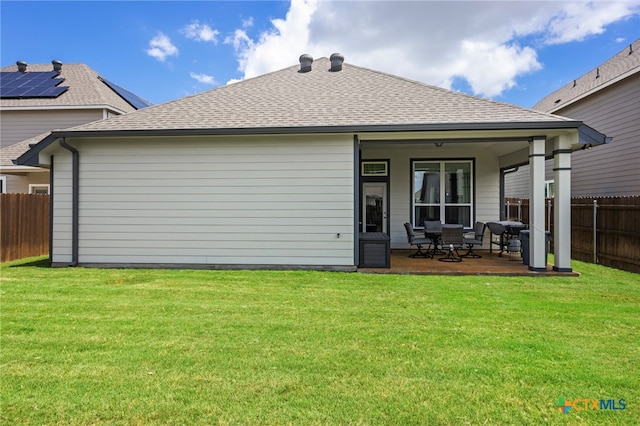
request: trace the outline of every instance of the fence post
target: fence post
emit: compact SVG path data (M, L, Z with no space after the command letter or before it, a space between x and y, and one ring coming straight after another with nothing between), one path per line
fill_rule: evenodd
M546 230L549 231L551 230L551 226L550 228L551 222L551 215L552 201L550 197L547 201L547 225Z
M597 200L594 199L593 202L593 263L598 263L597 258L597 213L598 205Z
M522 201L520 198L518 201L518 221L522 221L522 208L521 210L522 205Z

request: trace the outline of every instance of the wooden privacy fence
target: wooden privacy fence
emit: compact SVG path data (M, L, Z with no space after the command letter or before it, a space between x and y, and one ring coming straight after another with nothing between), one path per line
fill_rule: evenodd
M640 272L640 197L595 197L573 198L571 205L572 230L571 234L572 258L583 261L595 263L633 272ZM529 199L505 199L505 217L514 220L519 220L525 223L529 223ZM547 199L545 207L546 213L545 221L547 229L553 233L553 199Z
M50 195L16 194L0 194L0 262L6 262L27 257L49 254L49 211Z

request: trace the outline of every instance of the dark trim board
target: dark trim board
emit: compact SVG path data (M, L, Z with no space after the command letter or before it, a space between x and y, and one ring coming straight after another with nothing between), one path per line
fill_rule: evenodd
M352 265L339 266L337 265L281 265L235 264L196 264L164 263L153 264L139 263L85 263L81 262L77 266L81 267L113 269L170 269L205 270L302 270L317 271L340 272L357 272L357 265ZM55 262L50 265L53 267L68 267L70 262Z

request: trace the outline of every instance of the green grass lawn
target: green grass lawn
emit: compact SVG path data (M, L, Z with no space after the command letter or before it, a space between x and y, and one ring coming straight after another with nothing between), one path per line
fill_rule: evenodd
M1 265L1 385L1 424L6 425L85 424L385 424L457 425L472 424L640 424L640 275L577 262L572 267L583 276L562 278L406 276L298 271L191 271L63 268L51 269L40 259ZM626 410L570 410L566 415L553 407L559 399L616 400L624 399Z

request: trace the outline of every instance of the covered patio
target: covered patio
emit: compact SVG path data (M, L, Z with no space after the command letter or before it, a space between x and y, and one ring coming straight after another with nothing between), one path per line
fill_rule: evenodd
M410 258L409 254L413 251L398 249L392 249L390 259L390 268L358 268L358 272L365 273L388 274L438 275L471 275L504 276L577 276L581 274L572 271L564 272L554 270L553 265L547 264L546 271L531 271L527 265L523 264L521 256L504 253L501 257L498 251L494 250L492 254L487 250L476 250L482 258L464 258L462 262L452 263L438 261L439 255L432 259L428 258Z
M557 118L558 122L507 122L488 130L478 128L397 134L391 140L386 134L362 133L357 137L360 166L358 231L365 233L378 231L390 236L390 272L403 273L515 275L539 276L554 273L571 273L571 222L570 211L571 153L589 144L606 143L608 138L581 124ZM398 250L408 249L407 234L403 224L408 223L418 235L427 221L461 225L468 231L477 223L504 221L504 175L524 164L530 165L529 185L531 212L527 225L529 265L488 254L475 261L470 259L455 265L426 259L422 262L416 262L405 255L397 256ZM554 249L553 266L545 256L545 249L549 237L545 227L545 159L554 159L555 202L553 239ZM479 249L489 249L487 237Z

